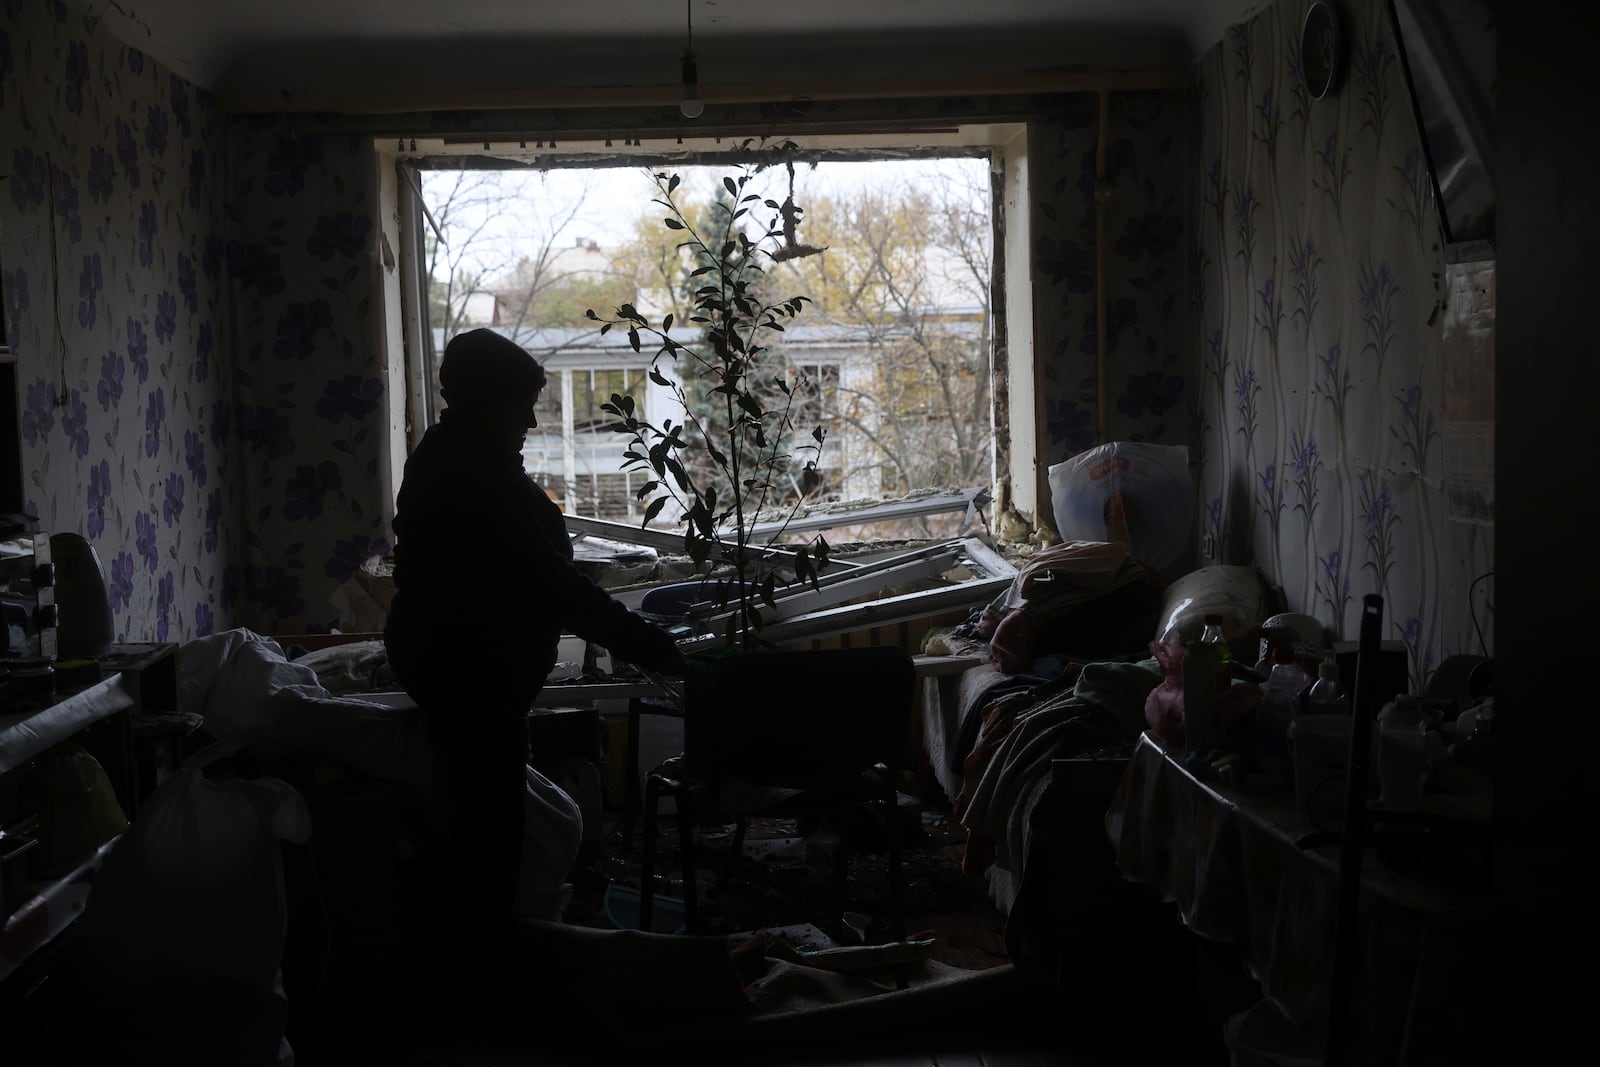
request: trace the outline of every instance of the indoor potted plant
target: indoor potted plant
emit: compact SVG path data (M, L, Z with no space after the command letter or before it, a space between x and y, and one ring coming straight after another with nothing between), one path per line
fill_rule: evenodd
M762 605L772 607L777 589L798 582L817 582L817 570L827 564L829 545L820 535L799 544L783 544L785 526L803 503L798 494L773 523L767 513L781 502L795 465L814 472L826 437L823 428L796 426L799 405L787 363L771 346L811 300L805 296L773 297L766 266L796 253L795 228L803 214L790 197L781 203L746 190L753 176L794 151L793 143L751 149L749 161L723 179L717 199L697 217L682 200L680 174L655 174L664 223L690 261L688 331L668 313L656 325L629 303L607 316L588 311L602 333L621 328L637 353L648 343L656 346L649 378L676 396L686 417L650 419L635 396L615 394L601 407L618 420L610 428L629 437L622 470L649 469L651 479L638 490L639 499L656 494L644 513L646 525L672 501L683 513L685 553L711 576L710 600L729 613L723 631L723 648L745 650L761 645Z

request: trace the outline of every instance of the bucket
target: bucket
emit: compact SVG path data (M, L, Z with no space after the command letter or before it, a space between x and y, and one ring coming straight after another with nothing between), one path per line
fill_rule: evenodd
M637 890L613 884L606 886L603 902L603 913L613 929L638 930L640 926L640 896ZM681 934L686 932L684 903L678 899L656 895L652 902L651 932Z

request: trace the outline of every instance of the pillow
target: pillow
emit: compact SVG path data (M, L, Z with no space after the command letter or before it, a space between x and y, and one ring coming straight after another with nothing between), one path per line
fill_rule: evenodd
M1254 567L1219 564L1200 568L1174 581L1165 591L1154 640L1161 641L1170 638L1189 642L1200 635L1205 614L1221 615L1223 635L1231 644L1252 643L1257 629L1264 618L1273 612L1270 589Z

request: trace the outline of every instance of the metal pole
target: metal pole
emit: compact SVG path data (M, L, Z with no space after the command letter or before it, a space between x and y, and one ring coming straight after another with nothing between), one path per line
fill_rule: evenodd
M1377 713L1375 693L1380 672L1381 634L1383 599L1371 593L1363 599L1352 710L1351 739L1343 831L1341 846L1332 974L1326 1020L1325 1067L1342 1067L1349 1059L1351 1039L1350 1008L1355 977L1360 969L1362 953L1359 932L1359 910L1362 865L1367 833L1367 789L1372 725Z
M1102 88L1099 92L1099 124L1096 161L1095 205L1097 266L1096 274L1097 395L1098 403L1098 445L1109 442L1109 397L1107 299L1109 261L1108 246L1108 203L1110 195L1107 171L1107 151L1109 136L1109 90Z

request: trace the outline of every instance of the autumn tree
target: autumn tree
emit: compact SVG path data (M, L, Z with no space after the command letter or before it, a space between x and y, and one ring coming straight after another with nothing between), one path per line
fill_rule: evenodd
M761 194L781 206L791 195L799 211L795 253L765 266L765 295L804 293L815 302L764 358L763 378L775 390L780 377L807 399L811 419L842 445L830 450L826 485L794 475L796 495L837 492L844 483L872 485L874 495L897 496L928 487L955 488L988 485L992 478L991 350L993 346L991 189L983 159L925 160L917 178L828 191L814 180L827 167L796 162L790 182L784 166L767 168ZM435 176L447 196L435 213L449 219L446 270L434 270L436 304L459 317L455 296L472 287L499 293L504 325L578 325L585 310L635 306L655 320L672 313L681 330L691 329L695 265L647 195L630 205L632 236L605 252L605 270L572 272L569 250L582 227L582 201L555 204L533 224L503 202L536 174L490 171ZM869 370L806 383L800 369L826 366L806 333L814 325L847 339ZM718 184L724 168L682 168L688 217L710 223L725 192ZM497 219L503 233L491 249L485 219ZM698 387L690 387L691 402L700 407ZM485 254L465 255L477 243Z
M495 301L493 324L513 330L526 325L579 325L583 319L583 310L598 301L627 300L632 296L630 280L607 272L574 268L571 254L584 224L586 193L558 200L541 196L537 202L553 206L533 210L530 186L544 179L542 172L520 169L425 171L421 184L426 211L424 249L428 269L430 322L450 336L466 327L491 324L473 319L470 298L477 293Z
M867 349L873 370L864 383L839 382L832 416L871 443L859 462L871 466L884 495L898 495L928 487L960 488L988 484L992 476L991 362L993 315L991 292L993 233L986 168L960 168L942 182L921 182L812 199L807 205L806 240L823 251L789 259L772 270L773 284L813 296L807 323L837 326Z

